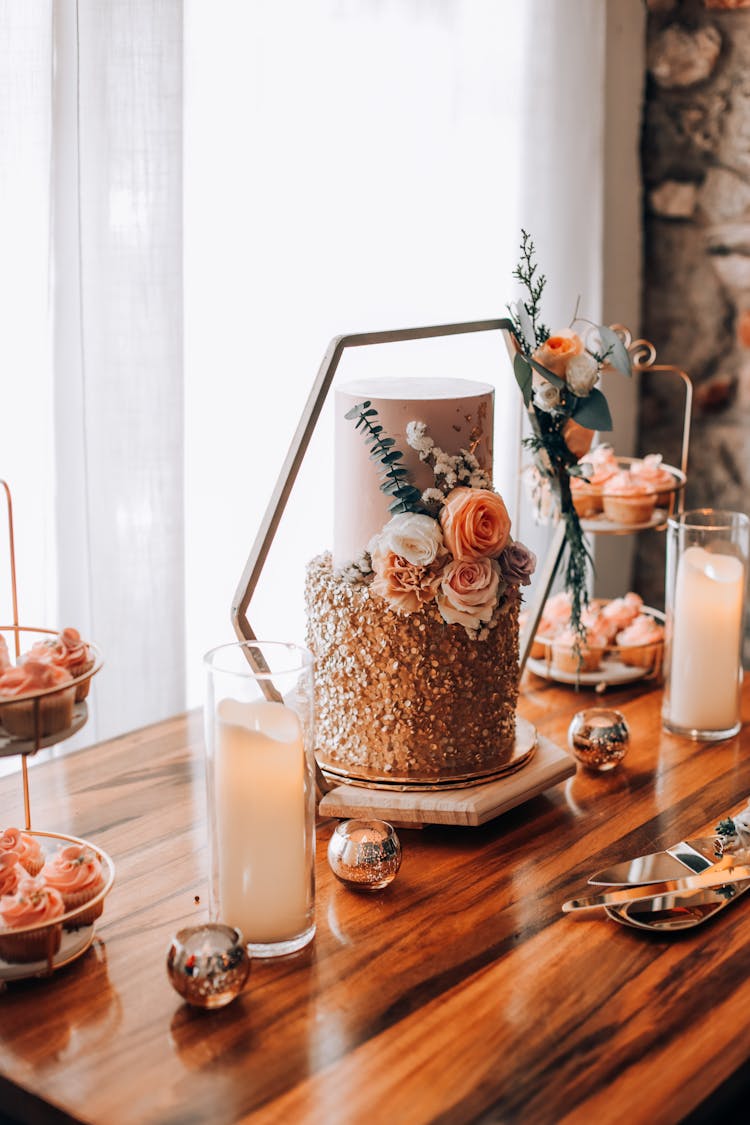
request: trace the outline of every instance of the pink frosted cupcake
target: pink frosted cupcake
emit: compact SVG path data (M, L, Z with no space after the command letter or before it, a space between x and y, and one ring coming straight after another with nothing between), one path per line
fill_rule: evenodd
M21 666L9 668L0 677L0 720L9 734L26 739L36 738L38 713L38 734L43 737L65 730L72 724L75 689L70 675L65 669L41 661L27 659ZM69 690L56 690L33 699L21 699L17 702L12 702L13 696L24 696L57 688L64 688L67 683L71 685Z
M651 518L656 504L656 491L647 481L639 480L626 470L613 475L603 486L603 509L606 517L616 523L624 525L634 525L648 522Z
M605 605L601 612L602 617L609 627L611 640L620 632L629 626L642 611L643 603L641 596L629 591L624 597L614 599Z
M554 665L558 670L573 674L596 671L600 666L607 643L598 635L592 635L592 631L588 629L586 639L577 643L577 637L572 629L567 628L556 635L552 643L552 660Z
M42 876L47 886L54 888L61 894L66 912L77 909L95 897L104 888L104 879L100 861L91 848L77 844L71 844L60 848L56 854L47 860L42 871ZM90 924L101 915L104 901L100 900L89 909L82 912L66 924L66 928L75 928Z
M603 511L602 489L605 483L620 470L611 445L603 444L588 451L578 462L585 472L585 479L573 476L570 481L573 504L579 516L583 518L594 516Z
M46 959L56 953L60 947L62 932L62 924L48 925L41 929L14 934L12 931L23 927L53 923L65 913L61 894L52 888L45 887L41 879L27 879L20 882L16 892L0 897L0 926L5 927L11 932L0 933L0 956L7 961L27 963Z
M32 647L25 660L37 660L51 663L66 670L74 680L86 674L94 667L94 659L88 646L81 638L78 630L68 626L54 638L39 642ZM80 702L88 696L91 681L88 679L76 685L75 701Z
M641 614L634 619L631 624L617 635L617 644L620 650L620 658L625 664L650 670L659 669L663 645L664 627L648 615Z
M635 478L646 482L652 486L657 493L657 504L663 505L668 503L670 495L674 489L676 482L675 477L662 464L663 459L661 454L651 454L632 463L630 467L630 472Z
M44 855L40 844L37 838L17 828L9 827L0 833L0 855L7 853L15 854L16 860L26 872L33 877L39 874L44 864Z

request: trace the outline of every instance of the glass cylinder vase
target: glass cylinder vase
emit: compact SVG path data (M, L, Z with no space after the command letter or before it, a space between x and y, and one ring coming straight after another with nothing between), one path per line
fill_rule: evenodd
M291 644L252 641L221 646L205 655L206 689L204 712L209 840L210 919L240 929L250 952L257 956L283 955L299 949L310 941L315 933L314 910L315 805L313 714L313 656L304 648Z
M665 680L663 719L666 730L695 739L718 740L732 736L740 730L740 698L748 552L750 544L750 519L743 513L700 508L669 519L667 535Z

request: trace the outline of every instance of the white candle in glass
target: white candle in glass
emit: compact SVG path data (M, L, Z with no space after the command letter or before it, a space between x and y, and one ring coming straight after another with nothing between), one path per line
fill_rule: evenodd
M306 930L310 891L308 852L312 842L306 836L305 809L305 761L302 728L297 714L282 703L264 702L245 703L225 698L217 706L215 789L220 912L223 921L241 930L247 943L281 942Z
M740 672L740 647L743 623L744 566L736 556L713 553L697 546L687 548L679 561L676 579L672 631L669 715L671 723L686 730L729 730L738 720Z

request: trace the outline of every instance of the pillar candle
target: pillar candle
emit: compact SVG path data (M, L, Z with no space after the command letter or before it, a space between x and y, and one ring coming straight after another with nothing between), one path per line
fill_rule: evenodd
M217 706L215 790L220 909L223 922L240 928L247 942L268 943L286 940L306 930L310 894L309 853L311 842L306 831L305 760L302 730L297 714L280 702L245 703L225 698Z
M685 729L711 731L729 730L738 720L740 670L740 646L743 624L744 566L738 557L710 552L701 547L693 546L685 550L678 564L674 597L669 706L670 723Z

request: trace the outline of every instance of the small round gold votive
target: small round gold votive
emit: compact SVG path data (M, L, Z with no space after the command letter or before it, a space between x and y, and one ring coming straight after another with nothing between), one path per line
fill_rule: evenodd
M629 742L629 728L623 715L618 710L601 708L590 708L576 713L569 727L568 734L568 743L574 757L588 769L598 772L604 772L614 769L625 756Z
M250 971L250 959L240 930L218 923L206 923L180 930L173 939L167 954L167 970L171 984L187 1004L212 1010L227 1005L241 993Z
M402 854L399 839L392 825L380 820L354 820L340 822L336 827L329 842L328 857L330 867L337 879L351 889L361 891L376 891L387 887L395 878L400 867Z

